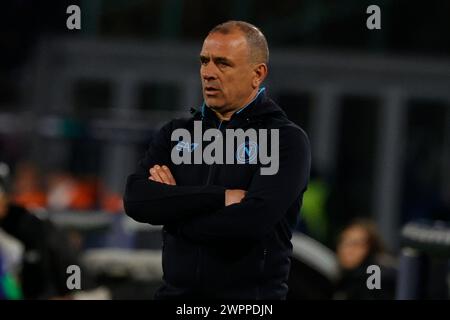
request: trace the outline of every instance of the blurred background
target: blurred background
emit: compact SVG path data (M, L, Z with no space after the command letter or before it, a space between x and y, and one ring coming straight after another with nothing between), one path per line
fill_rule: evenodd
M204 37L213 26L228 20L245 20L258 26L267 37L270 49L269 76L265 84L268 93L310 136L313 156L311 179L295 234L290 299L449 299L450 290L450 1L374 1L286 0L270 1L236 0L218 2L171 0L61 0L55 1L7 0L2 2L0 25L0 174L2 178L0 213L0 298L46 299L50 298L151 299L161 279L160 228L133 222L123 213L122 198L126 176L133 171L155 130L174 117L189 116L189 108L202 105L198 56ZM82 265L82 290L69 291L66 287L66 265ZM366 289L366 265L382 264L382 290ZM81 8L81 30L68 30L66 8L73 3ZM374 3L381 8L381 30L368 30L366 8Z

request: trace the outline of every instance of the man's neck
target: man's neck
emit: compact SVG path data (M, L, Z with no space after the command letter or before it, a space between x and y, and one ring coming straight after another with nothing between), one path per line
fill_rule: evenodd
M245 101L245 102L238 106L232 110L226 111L222 113L218 111L213 110L215 111L217 117L222 121L229 121L234 113L237 112L246 106L254 100L257 95L259 91L259 88L256 88L251 94Z

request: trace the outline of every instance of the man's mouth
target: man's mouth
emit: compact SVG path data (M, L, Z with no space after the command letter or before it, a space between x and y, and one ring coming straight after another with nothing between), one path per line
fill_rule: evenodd
M220 90L218 88L210 86L206 86L204 89L205 94L208 95L216 95Z

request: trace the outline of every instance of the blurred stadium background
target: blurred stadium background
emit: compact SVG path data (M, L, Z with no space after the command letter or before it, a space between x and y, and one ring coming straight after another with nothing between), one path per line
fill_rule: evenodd
M367 218L374 221L397 270L394 297L448 299L450 294L450 80L450 1L372 1L284 0L272 1L234 0L217 3L212 1L154 0L2 1L3 16L0 20L0 172L8 182L12 201L25 207L40 219L50 221L68 240L89 279L84 298L126 299L131 298L150 299L160 280L160 228L135 223L124 215L121 200L126 178L142 155L154 130L175 116L189 116L189 108L201 105L198 55L204 36L214 25L227 20L246 20L260 27L267 37L271 51L269 76L265 84L269 93L310 136L313 155L313 170L295 240L291 299L333 298L333 283L340 277L335 252L339 232L355 218ZM12 273L18 273L28 248L13 245L6 232L0 242L15 263ZM372 4L380 5L382 15L382 30L366 29L366 7ZM81 31L66 29L66 9L71 3L81 6ZM36 293L32 298L47 298L62 295L54 288L45 294ZM9 289L10 297L25 297L19 293Z

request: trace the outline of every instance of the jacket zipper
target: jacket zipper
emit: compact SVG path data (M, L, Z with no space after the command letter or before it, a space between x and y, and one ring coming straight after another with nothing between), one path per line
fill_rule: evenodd
M264 273L265 269L266 258L267 254L267 250L265 247L263 251L263 256L260 267L261 267L261 272Z
M265 268L266 258L267 254L267 250L268 249L264 248L263 253L263 257L260 266L261 276L263 279ZM259 283L256 289L256 293L257 299L258 301L261 297L261 288L262 284L260 283Z
M264 272L266 259L267 254L267 250L268 249L264 248L263 255L262 268L262 272Z
M199 245L198 252L198 261L196 271L196 276L198 284L201 285L200 278L200 270L202 255L202 249ZM214 170L215 165L213 164L209 166L208 175L206 185L212 184L211 183L211 181L213 176ZM217 129L221 130L220 129L223 121L221 120Z
M212 180L215 167L215 164L211 164L208 171L208 175L206 185L210 185L211 184L211 180ZM217 129L220 130L221 128L221 127L223 120L221 120Z

